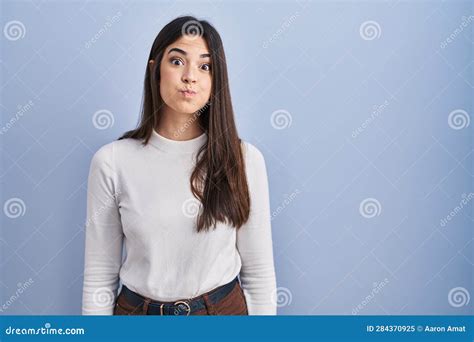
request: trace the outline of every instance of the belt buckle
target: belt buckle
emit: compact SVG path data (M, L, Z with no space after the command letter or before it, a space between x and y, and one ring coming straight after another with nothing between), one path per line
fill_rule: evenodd
M173 304L176 305L180 308L182 308L181 304L182 305L184 305L187 312L186 316L189 316L190 314L191 308L188 302L186 301L177 301ZM174 309L174 315L178 315L179 309Z

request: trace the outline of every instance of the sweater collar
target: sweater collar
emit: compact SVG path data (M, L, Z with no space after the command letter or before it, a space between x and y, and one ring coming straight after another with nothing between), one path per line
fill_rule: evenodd
M175 153L193 153L198 151L201 146L207 141L207 133L205 132L199 136L195 138L188 140L181 141L169 139L161 135L153 128L152 134L149 141L152 145L166 152Z

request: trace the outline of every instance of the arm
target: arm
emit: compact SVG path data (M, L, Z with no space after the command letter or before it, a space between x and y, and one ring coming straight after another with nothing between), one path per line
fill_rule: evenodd
M119 282L119 274L122 258L123 231L117 204L117 197L120 193L116 182L113 161L113 145L109 144L104 146L96 152L92 159L89 172L87 194L87 217L85 229L85 256L82 310L82 315L112 315Z
M262 153L252 145L246 144L248 156L246 160L248 172L247 176L248 180L251 207L249 219L237 232L237 248L241 257L242 265L240 276L243 291L248 305L249 315L276 315L276 280L274 267L270 212L268 181L265 163Z

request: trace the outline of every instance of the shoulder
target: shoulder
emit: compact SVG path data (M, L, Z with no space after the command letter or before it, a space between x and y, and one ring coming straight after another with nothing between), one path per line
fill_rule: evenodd
M264 171L262 172L266 172L265 159L263 154L260 149L251 143L248 142L241 139L241 143L243 152L243 157L248 171L253 170L258 173Z
M94 154L91 161L91 167L96 166L107 165L112 166L117 158L131 150L139 147L140 143L138 140L132 139L126 138L128 139L117 140L107 143L101 146Z
M247 178L249 189L252 195L250 196L260 195L258 196L264 195L268 190L268 181L267 170L265 161L264 156L260 149L254 145L248 142L242 140L243 151L244 157L245 171Z
M243 148L244 158L247 160L264 160L264 157L261 151L254 145L253 144L243 140L241 140L242 150Z

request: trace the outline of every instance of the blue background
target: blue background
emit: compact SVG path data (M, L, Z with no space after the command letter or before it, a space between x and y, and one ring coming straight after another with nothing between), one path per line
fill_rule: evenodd
M91 156L97 149L137 125L147 59L154 37L165 24L179 15L192 14L213 23L223 38L237 123L241 137L257 146L264 154L269 175L279 314L298 315L407 314L473 314L473 192L472 105L474 81L473 44L474 10L471 2L451 1L410 2L396 1L374 2L339 1L232 2L214 1L189 2L141 1L2 1L1 8L1 175L0 305L4 307L2 314L80 314L81 307L87 178ZM104 128L94 120L94 114L105 109L109 119ZM361 206L367 198L375 205L375 214ZM10 210L11 198L19 203L20 215ZM461 126L449 120L450 112L461 116ZM8 32L11 21L20 21L19 31ZM443 226L440 221L449 215L451 219Z

